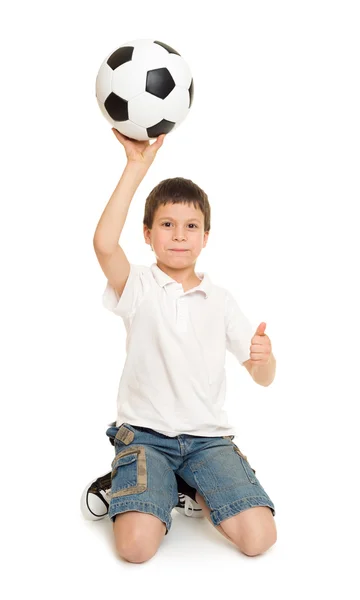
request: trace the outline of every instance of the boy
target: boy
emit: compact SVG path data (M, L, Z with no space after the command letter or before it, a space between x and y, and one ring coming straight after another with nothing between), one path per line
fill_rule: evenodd
M101 216L94 235L94 250L107 281L103 299L104 306L123 319L127 333L127 356L119 386L117 421L105 431L115 447L115 457L112 464L109 515L113 522L116 547L120 556L130 562L144 562L154 555L171 526L171 512L178 502L178 475L194 493L194 499L210 522L245 554L252 556L264 552L276 542L275 512L274 505L256 477L246 457L233 442L234 432L223 409L226 383L224 366L226 349L232 352L260 385L268 386L274 380L276 363L263 322L254 332L229 292L211 282L207 274L195 272L196 260L207 243L210 229L210 208L206 193L190 180L179 178L165 180L155 187L146 200L144 220L144 238L156 255L156 263L149 267L130 264L119 242L132 198L166 137L160 135L154 143L133 141L112 130L125 149L127 163L121 178Z

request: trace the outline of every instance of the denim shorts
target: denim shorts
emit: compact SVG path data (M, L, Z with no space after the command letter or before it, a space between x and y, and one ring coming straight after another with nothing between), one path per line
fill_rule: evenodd
M171 512L178 502L178 493L175 473L179 476L190 486L196 489L203 498L210 510L210 516L215 527L223 521L249 508L260 506L268 506L275 517L274 505L257 478L246 457L232 440L235 436L213 437L204 437L182 434L175 437L169 437L148 428L135 426L124 422L119 428L114 423L105 431L115 449L115 457L112 463L111 482L111 498L109 508L109 516L114 522L116 515L124 512L135 511L153 514L166 524L166 535L171 527L172 521Z

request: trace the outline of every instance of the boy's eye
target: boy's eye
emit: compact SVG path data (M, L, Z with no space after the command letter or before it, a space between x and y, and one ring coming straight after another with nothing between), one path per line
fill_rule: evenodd
M171 223L169 222L166 222L162 223L162 225L171 225ZM197 225L193 223L188 224L194 226L191 228L197 228Z

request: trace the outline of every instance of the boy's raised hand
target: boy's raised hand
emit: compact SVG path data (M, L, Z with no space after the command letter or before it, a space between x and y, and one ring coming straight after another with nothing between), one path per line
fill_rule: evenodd
M139 141L131 139L121 134L115 128L111 128L119 142L124 146L128 162L136 162L150 166L154 159L158 150L162 145L165 138L165 134L160 135L151 145L148 140L144 141Z
M250 358L253 364L259 365L268 364L272 350L272 347L270 339L265 333L266 323L262 322L258 327L251 341L250 354Z

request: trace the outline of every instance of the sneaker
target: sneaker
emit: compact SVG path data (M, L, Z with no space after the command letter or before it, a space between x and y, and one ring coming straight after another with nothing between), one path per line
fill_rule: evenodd
M82 494L80 505L81 511L85 519L95 521L104 518L108 513L110 500L111 484L111 472L97 478L96 480L92 480L85 488Z
M190 517L200 518L205 516L204 512L199 504L194 500L188 496L184 494L178 493L178 503L174 509L185 516Z

